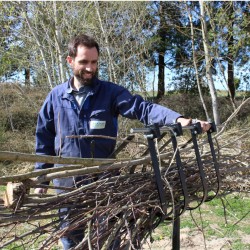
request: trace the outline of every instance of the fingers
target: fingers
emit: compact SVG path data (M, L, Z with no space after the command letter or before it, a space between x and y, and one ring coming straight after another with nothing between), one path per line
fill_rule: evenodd
M211 124L209 122L203 121L199 121L201 125L202 131L203 133L208 131L211 127Z
M198 122L201 124L202 131L203 133L208 131L211 127L210 123L209 122L200 120L194 119L196 121L191 120L193 119L189 119L181 117L179 118L175 121L181 123L182 126L185 127L183 126L188 126L192 124L193 121L195 123Z

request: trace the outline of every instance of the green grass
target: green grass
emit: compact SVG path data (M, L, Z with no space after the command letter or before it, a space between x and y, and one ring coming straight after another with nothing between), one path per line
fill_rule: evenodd
M239 238L237 241L236 239L233 243L232 241L232 249L235 250L247 250L247 249L249 250L250 248L250 244L243 244L241 240Z
M6 190L6 186L4 186L0 185L0 194L4 192Z
M235 193L222 198L217 198L209 202L205 203L199 208L192 211L187 211L182 215L180 219L181 223L180 227L182 233L182 229L189 230L191 234L191 232L203 230L206 241L211 240L215 238L230 238L230 249L237 250L243 250L250 249L250 244L242 241L242 234L247 238L250 234L250 199L249 195ZM162 222L153 236L154 241L160 240L166 238L171 238L172 232L172 227L171 223L167 225L166 222Z

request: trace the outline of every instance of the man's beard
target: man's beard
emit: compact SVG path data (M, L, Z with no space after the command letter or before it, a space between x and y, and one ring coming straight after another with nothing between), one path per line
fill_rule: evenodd
M79 70L79 71L74 72L74 76L77 78L78 82L82 85L88 85L92 84L93 78L95 77L96 73L94 72L90 73L93 75L92 76L91 78L86 78L84 77L84 73L89 73L89 72L83 70Z

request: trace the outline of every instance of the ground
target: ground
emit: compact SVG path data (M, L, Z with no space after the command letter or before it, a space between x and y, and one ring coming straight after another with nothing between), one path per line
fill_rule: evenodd
M197 231L198 230L191 230L188 228L182 228L181 231L180 242L181 246L180 249L183 250L218 250L229 250L233 249L232 244L235 239L226 237L221 238L213 237L208 240L206 240L204 244L204 239L202 233ZM146 243L143 247L143 250L172 250L172 243L170 238L164 238L166 239L161 239L154 242L150 244ZM241 241L247 246L242 246L242 248L236 248L239 249L245 250L250 249L250 239L249 235L239 232L239 233L241 237Z

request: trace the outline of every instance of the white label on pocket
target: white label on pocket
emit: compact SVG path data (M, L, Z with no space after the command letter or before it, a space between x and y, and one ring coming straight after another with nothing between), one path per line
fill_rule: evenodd
M92 120L94 121L90 121L90 129L104 129L106 124L106 121L102 121Z

